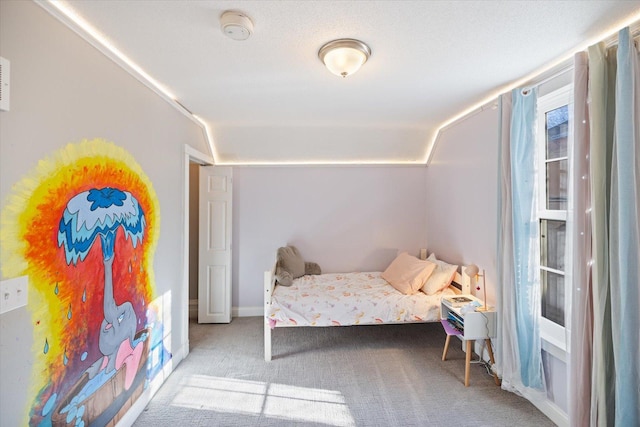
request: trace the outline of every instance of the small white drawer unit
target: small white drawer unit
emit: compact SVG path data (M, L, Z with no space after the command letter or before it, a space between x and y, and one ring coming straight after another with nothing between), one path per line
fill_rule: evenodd
M486 344L492 366L495 362L491 342L491 338L496 337L496 312L492 309L483 310L483 305L482 301L471 295L457 295L452 297L443 297L441 304L441 323L447 335L442 357L443 362L445 360L449 345L451 336L456 336L466 342L465 386L469 386L469 378L471 357L474 340L484 339ZM501 383L494 372L494 379L497 385ZM474 308L467 306L475 302L479 306Z

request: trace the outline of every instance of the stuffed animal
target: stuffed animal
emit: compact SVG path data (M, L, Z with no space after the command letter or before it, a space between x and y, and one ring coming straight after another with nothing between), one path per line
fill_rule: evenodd
M300 255L298 249L293 246L287 246L278 248L276 265L275 278L279 285L286 286L291 286L294 279L307 275L317 275L321 274L320 266L314 262L305 262L303 258Z

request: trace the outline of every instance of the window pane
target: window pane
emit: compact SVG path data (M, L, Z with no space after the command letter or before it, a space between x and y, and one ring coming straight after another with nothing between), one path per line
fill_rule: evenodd
M569 116L568 105L550 111L546 113L546 159L552 159L567 156L567 147Z
M548 220L540 220L540 239L541 243L540 252L541 257L540 264L546 267L552 268L556 270L564 271L565 266L564 261L565 247L566 221Z
M565 326L564 317L564 306L565 302L564 287L564 276L544 270L541 270L542 303L541 312L543 317L564 327Z
M552 210L567 210L567 178L568 160L559 160L557 161L551 161L546 164L546 201L547 209Z

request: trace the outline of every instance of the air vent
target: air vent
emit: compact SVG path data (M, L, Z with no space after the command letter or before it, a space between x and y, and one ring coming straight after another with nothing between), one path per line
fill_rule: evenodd
M0 111L9 111L10 105L10 63L7 59L0 57Z

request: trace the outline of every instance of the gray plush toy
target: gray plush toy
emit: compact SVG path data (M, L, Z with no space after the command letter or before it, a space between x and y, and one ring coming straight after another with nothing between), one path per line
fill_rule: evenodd
M275 277L279 285L286 286L291 286L293 279L301 277L305 275L318 275L322 273L320 267L317 263L311 262L305 262L303 258L300 255L298 249L293 246L279 247L277 253L277 257Z

